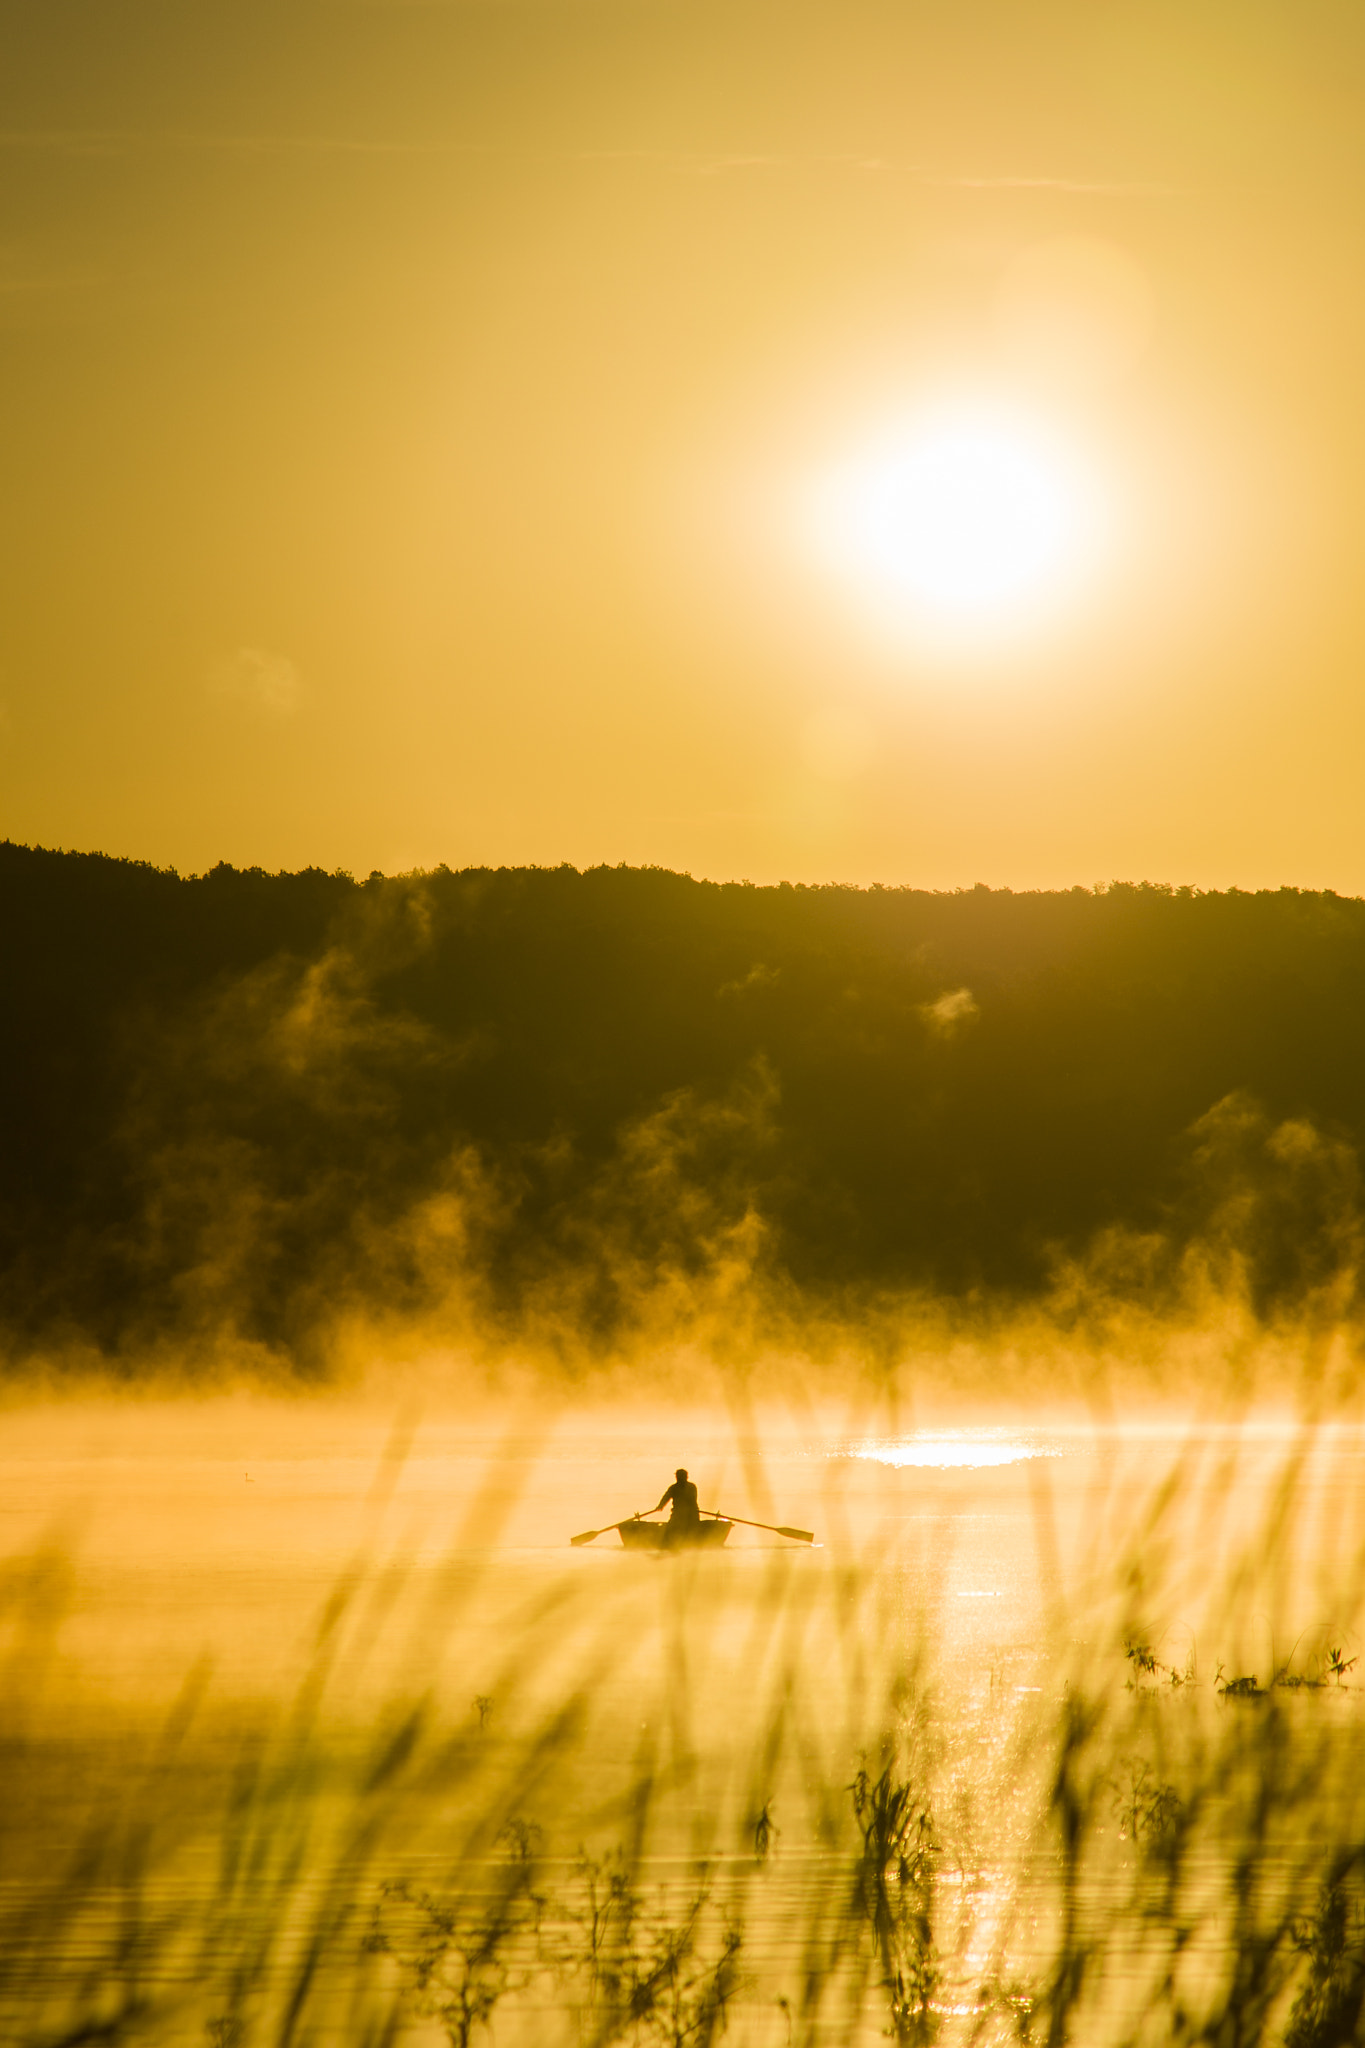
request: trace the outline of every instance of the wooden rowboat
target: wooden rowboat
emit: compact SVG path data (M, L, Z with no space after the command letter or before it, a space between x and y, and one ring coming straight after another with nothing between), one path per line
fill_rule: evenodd
M619 1532L623 1546L631 1550L660 1552L677 1548L718 1548L725 1544L733 1524L727 1519L718 1516L702 1520L693 1534L684 1536L680 1533L670 1533L670 1524L633 1520L619 1524Z
M632 1550L663 1552L678 1548L720 1548L726 1541L732 1526L738 1524L767 1531L804 1544L814 1544L814 1532L784 1525L771 1525L710 1511L704 1514L694 1532L685 1535L671 1523L653 1523L639 1513L622 1521L583 1531L569 1538L571 1546L580 1549L613 1530L619 1531L623 1546Z

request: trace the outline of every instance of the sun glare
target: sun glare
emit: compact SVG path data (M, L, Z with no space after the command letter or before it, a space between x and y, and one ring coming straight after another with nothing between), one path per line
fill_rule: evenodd
M988 1428L916 1432L908 1437L869 1439L849 1445L843 1454L899 1468L912 1467L941 1469L998 1467L1039 1458L1051 1458L1063 1455L1059 1447L1035 1436L1008 1429Z
M1092 555L1098 525L1096 494L1081 462L1038 423L1002 409L976 406L945 408L921 416L825 475L814 492L814 540L822 558L887 624L954 638L990 637L1020 628L1050 610L1083 576Z

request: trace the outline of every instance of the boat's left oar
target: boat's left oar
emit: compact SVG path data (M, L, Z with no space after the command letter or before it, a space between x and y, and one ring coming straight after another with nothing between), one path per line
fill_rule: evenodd
M770 1525L752 1521L732 1515L723 1515L716 1511L704 1511L707 1516L711 1516L715 1519L753 1527L779 1534L796 1541L813 1544L815 1540L813 1532L783 1525Z
M599 1535L620 1529L630 1522L640 1520L639 1512L614 1524L605 1525L601 1528L589 1530L573 1536L570 1540L573 1547L581 1547L594 1541Z

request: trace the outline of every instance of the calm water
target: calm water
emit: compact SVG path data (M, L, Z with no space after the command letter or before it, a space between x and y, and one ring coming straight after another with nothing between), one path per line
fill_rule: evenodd
M699 1483L703 1508L814 1530L813 1548L736 1526L724 1554L682 1564L729 1613L769 1597L773 1570L811 1587L856 1570L868 1608L923 1636L942 1682L963 1692L1021 1670L1058 1633L1096 1628L1114 1595L1115 1573L1139 1565L1150 1591L1151 1627L1194 1636L1197 1656L1269 1664L1272 1633L1327 1624L1354 1582L1365 1529L1365 1434L1345 1425L1299 1437L1280 1417L1224 1426L1034 1427L992 1419L891 1430L830 1411L813 1423L775 1414L738 1432L724 1419L685 1413L481 1417L476 1423L303 1404L229 1402L11 1412L0 1457L0 1554L13 1558L44 1543L64 1552L59 1651L69 1692L127 1699L169 1696L193 1658L212 1658L219 1687L265 1693L295 1681L328 1591L355 1570L403 1589L402 1607L437 1598L460 1608L458 1685L471 1685L470 1632L485 1631L489 1658L517 1638L531 1607L553 1595L581 1628L617 1640L638 1664L645 1618L668 1606L660 1573L679 1575L679 1561L625 1556L614 1533L572 1550L570 1535L652 1506L682 1461ZM1259 1584L1205 1646L1210 1600L1249 1543ZM399 1632L372 1650L375 1682L393 1675L409 1649ZM1262 1533L1289 1472L1295 1511L1267 1544ZM561 1639L540 1647L547 1675L565 1646ZM443 1644L429 1640L422 1655L439 1670Z
M771 1795L779 1833L763 1923L750 1929L749 1962L779 1974L832 1878L811 1788L841 1787L889 1729L918 1749L957 1862L940 1887L964 1983L1029 1892L1029 1726L1055 1711L1078 1676L1123 1687L1122 1633L1135 1626L1162 1663L1213 1696L1214 1677L1319 1662L1329 1642L1354 1650L1365 1524L1365 1435L1344 1425L1302 1436L1279 1417L1195 1428L1168 1421L1104 1427L959 1416L908 1427L841 1411L732 1419L682 1411L399 1417L342 1405L228 1402L11 1411L0 1468L0 1548L10 1560L3 1687L10 1733L30 1741L37 1787L45 1744L61 1752L33 1799L34 1850L119 1762L118 1744L165 1714L199 1660L208 1721L227 1728L292 1699L319 1662L319 1618L331 1611L321 1712L336 1741L365 1744L398 1703L420 1699L441 1726L468 1734L482 1713L490 1758L524 1756L570 1698L582 1703L570 1758L529 1801L564 1854L602 1835L642 1768L669 1788L653 1869L745 1858L753 1810ZM813 1529L813 1547L737 1526L724 1553L679 1559L625 1554L613 1533L575 1550L570 1535L652 1506L682 1461L699 1483L703 1508ZM435 1801L405 1831L406 1865L439 1884L448 1854ZM209 1851L177 1869L181 1902L212 1883ZM35 1875L9 1871L10 1904L31 1895ZM1351 1685L1323 1709L1355 1714Z

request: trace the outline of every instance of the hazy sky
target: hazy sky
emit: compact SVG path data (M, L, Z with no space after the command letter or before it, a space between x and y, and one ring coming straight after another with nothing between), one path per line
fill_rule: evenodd
M1118 877L1365 887L1365 12L1355 5L1030 0L760 5L747 0L291 6L44 1L0 14L1 835L198 867L653 861L713 876L1049 885ZM916 578L959 514L935 498L934 435L948 419L947 481L964 446L984 449L986 489L1020 487L1027 548L1052 535L1025 599L972 556L947 626ZM889 538L876 490L930 477Z

